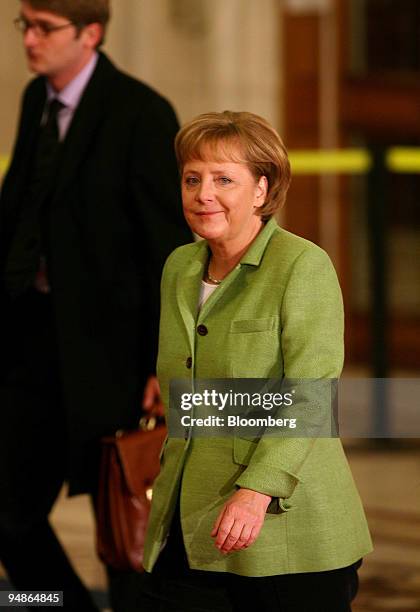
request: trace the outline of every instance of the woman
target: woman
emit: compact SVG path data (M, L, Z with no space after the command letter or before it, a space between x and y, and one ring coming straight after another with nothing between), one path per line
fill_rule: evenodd
M325 252L313 244L280 228L272 216L284 203L291 176L285 147L275 130L264 119L249 113L224 112L202 115L185 126L176 137L176 150L181 173L184 214L192 230L205 240L178 248L167 260L162 280L162 304L158 370L164 404L168 408L170 379L288 378L297 379L338 378L343 362L343 318L341 294L333 266ZM362 557L372 549L363 511L339 440L323 438L262 437L254 440L239 435L228 438L169 438L163 451L161 472L155 484L145 552L145 591L142 610L241 610L333 612L348 611L357 587L357 568Z

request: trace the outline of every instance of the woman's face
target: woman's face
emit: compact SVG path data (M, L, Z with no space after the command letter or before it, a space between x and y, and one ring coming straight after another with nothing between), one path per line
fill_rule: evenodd
M214 242L222 245L231 243L239 248L245 245L255 237L261 227L261 217L255 214L257 209L264 205L267 189L267 177L261 177L257 182L245 164L229 161L213 161L210 156L207 160L189 160L183 168L182 181L182 195L184 214L191 229L201 237L207 239L210 243Z

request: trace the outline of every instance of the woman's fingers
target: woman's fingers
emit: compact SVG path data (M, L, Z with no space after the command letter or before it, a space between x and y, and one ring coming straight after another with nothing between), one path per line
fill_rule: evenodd
M228 513L226 506L222 513L221 520L218 527L216 536L215 545L217 548L221 549L223 548L228 537L230 536L230 540L232 541L231 531L234 525L235 521L234 517Z
M237 541L233 547L232 546L233 550L240 550L243 548L247 548L250 544L250 537L253 529L252 525L246 524L244 524L243 528Z
M225 505L222 510L219 514L217 518L213 528L211 532L211 537L215 537L217 534L225 509Z
M262 525L258 526L255 526L253 527L249 538L248 545L249 546L251 546L256 540L258 536L261 529Z
M234 547L238 541L241 535L244 526L242 521L235 520L229 529L229 525L232 519L228 519L224 525L223 520L219 529L219 533L221 536L221 543L219 547L220 551L224 553L230 552ZM217 538L216 540L216 546L218 545Z

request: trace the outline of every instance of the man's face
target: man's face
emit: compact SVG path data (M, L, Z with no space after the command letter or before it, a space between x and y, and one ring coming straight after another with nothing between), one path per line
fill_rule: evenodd
M78 36L76 27L70 23L67 18L48 11L42 11L33 9L29 1L23 0L21 4L21 17L27 21L28 25L43 24L50 26L62 26L70 24L66 27L51 32L45 36L37 33L36 29L29 27L23 37L28 66L31 71L51 79L58 78L77 69L84 59L89 50L86 45L87 39L83 29Z

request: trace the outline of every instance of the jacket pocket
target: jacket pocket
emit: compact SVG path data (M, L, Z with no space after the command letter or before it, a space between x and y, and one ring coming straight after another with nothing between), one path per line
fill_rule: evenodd
M256 332L273 331L277 329L279 324L279 316L273 316L267 318L247 319L243 319L235 320L231 321L230 330L231 333L249 333Z

